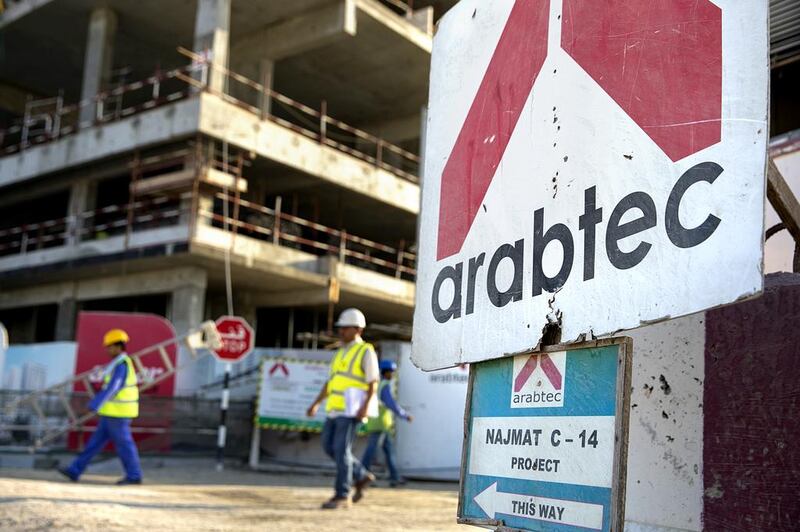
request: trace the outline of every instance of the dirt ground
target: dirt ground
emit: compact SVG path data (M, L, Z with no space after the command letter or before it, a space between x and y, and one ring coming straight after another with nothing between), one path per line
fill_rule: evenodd
M77 485L64 480L57 472L25 469L0 469L0 531L72 530L242 530L311 531L424 531L477 530L455 524L457 500L456 485L451 483L412 483L401 489L378 487L368 490L363 500L349 510L325 511L319 509L319 504L331 495L332 477L260 473L229 469L218 474L210 463L187 467L172 467L146 471L146 485L119 487L113 485L119 474L86 474Z

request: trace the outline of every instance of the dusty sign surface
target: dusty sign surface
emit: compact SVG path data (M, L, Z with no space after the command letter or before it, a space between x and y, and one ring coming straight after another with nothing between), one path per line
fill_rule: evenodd
M573 349L521 355L472 365L468 402L466 447L463 458L459 511L459 522L482 525L501 525L522 530L621 530L623 521L630 363L630 341L616 340L581 345Z
M285 358L264 358L262 362L256 421L259 427L281 430L307 431L316 432L321 431L325 420L325 412L322 408L314 418L307 418L306 413L307 408L314 400L329 376L327 364L315 361L289 359Z
M605 334L722 305L759 293L762 288L762 250L768 99L767 0L678 0L654 3L649 0L499 0L491 2L463 0L442 19L434 41L422 203L413 361L425 370L523 352L536 346L547 323L559 324L564 342Z

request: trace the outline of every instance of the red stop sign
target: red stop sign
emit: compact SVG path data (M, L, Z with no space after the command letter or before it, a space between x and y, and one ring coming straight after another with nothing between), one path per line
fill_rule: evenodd
M222 347L214 352L217 358L226 362L237 362L253 351L255 338L253 329L243 318L236 316L222 316L216 320L216 327L220 334L222 342Z

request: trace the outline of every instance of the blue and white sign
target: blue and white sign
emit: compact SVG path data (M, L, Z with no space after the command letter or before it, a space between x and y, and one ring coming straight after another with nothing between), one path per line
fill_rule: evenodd
M458 522L536 531L622 530L624 502L629 379L631 340L617 339L589 343L562 351L549 351L499 359L473 365L468 400L466 445L463 458Z

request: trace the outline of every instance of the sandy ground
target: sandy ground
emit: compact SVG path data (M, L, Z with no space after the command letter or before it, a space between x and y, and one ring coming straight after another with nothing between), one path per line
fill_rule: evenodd
M465 531L478 529L456 525L455 520L457 501L456 485L445 483L412 483L402 489L376 487L367 491L365 498L350 510L322 511L318 505L331 495L332 477L257 473L244 470L214 471L212 464L193 464L187 467L172 467L146 471L146 485L119 487L112 485L119 475L115 473L87 474L77 485L63 480L57 472L23 469L0 469L0 530L26 531L51 530L194 530L363 531Z

